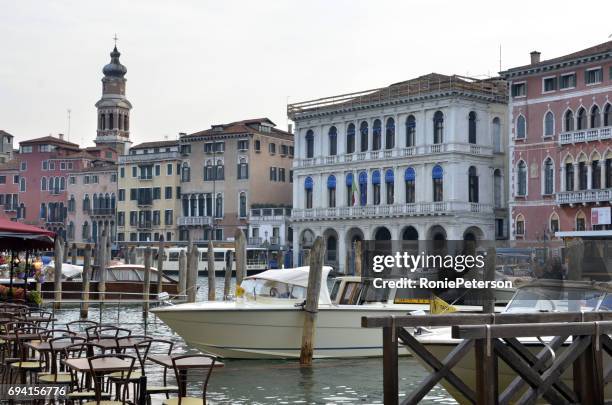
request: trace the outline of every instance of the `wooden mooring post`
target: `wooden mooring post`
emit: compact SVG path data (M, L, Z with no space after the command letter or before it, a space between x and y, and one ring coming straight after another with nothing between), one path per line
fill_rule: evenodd
M157 292L158 296L163 290L163 263L165 258L164 239L163 235L160 235L157 253Z
M55 289L54 298L54 309L61 309L62 291L62 268L64 253L64 245L61 236L57 235L55 239L54 254L54 291Z
M144 258L143 293L143 318L148 316L150 301L151 272L152 255L152 251L150 246L145 247Z
M230 295L231 287L231 278L233 266L233 252L228 250L226 258L224 280L224 292L223 299L228 300Z
M106 283L107 274L106 271L106 246L107 230L108 229L104 228L96 246L97 267L98 271L98 299L101 301L105 301Z
M601 370L602 354L612 355L612 312L552 312L550 313L454 314L416 316L396 316L362 317L362 328L383 328L383 380L385 404L399 404L399 381L397 377L398 357L398 348L417 357L431 369L430 374L401 400L403 404L418 404L438 384L443 380L451 386L460 403L490 404L535 403L541 399L554 404L567 403L600 404L604 403L604 385L612 376L612 369ZM422 343L406 328L452 326L452 338L457 340L457 344L443 360L429 351L426 343ZM512 381L499 381L497 369L500 359L517 374ZM547 336L547 346L541 345L533 352L533 345L523 343L519 338L530 338ZM573 387L562 379L564 372L574 367ZM457 374L453 369L460 361L463 365L462 372L469 370L472 363L474 375ZM557 352L554 357L550 351ZM569 335L574 337L568 342Z
M77 264L77 260L78 252L77 246L74 242L72 245L71 254L71 264L75 265Z
M362 274L362 269L363 245L362 247L363 242L361 240L357 240L356 242L355 240L355 261L354 259L355 267L355 271L354 275L357 276L361 276Z
M491 281L495 281L496 254L495 247L491 247L487 249L487 254L485 259L484 280ZM482 305L482 311L485 313L494 313L495 307L495 299L492 288L486 288L483 293L483 297L484 301Z
M187 273L186 282L187 302L192 303L196 301L197 291L198 263L199 265L199 251L197 245L193 243L190 244L188 259L187 257Z
M215 262L214 245L212 240L209 240L208 244L207 253L207 258L208 266L207 264L208 294L208 301L214 301L216 297L215 290Z
M300 356L300 364L305 365L311 365L312 361L316 328L316 321L318 310L319 297L321 285L322 272L325 250L322 236L318 236L315 240L311 250L310 259L310 264L306 302L304 308L305 313Z
M84 248L84 258L82 278L82 289L83 293L81 305L80 310L80 319L88 319L89 301L90 281L92 272L91 261L91 245L87 244Z
M187 256L186 251L181 249L179 253L178 270L179 268L178 281L178 291L180 296L182 300L186 299L185 295L186 295L187 270Z
M237 286L241 284L245 276L246 278L246 238L242 229L237 229L235 233L235 241L236 273L236 284Z

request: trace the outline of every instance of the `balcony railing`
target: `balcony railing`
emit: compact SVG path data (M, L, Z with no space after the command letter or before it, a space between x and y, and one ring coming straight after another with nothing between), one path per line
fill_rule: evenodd
M480 155L491 156L493 153L493 147L466 143L444 143L440 144L421 145L410 147L381 150L343 154L331 156L316 157L305 159L294 159L298 167L307 167L319 165L331 165L348 163L357 161L374 160L383 160L413 156L422 156L446 153L462 153L474 155Z
M259 237L249 237L247 240L248 245L253 246L260 246L263 242L263 238Z
M97 216L103 216L114 215L115 211L114 209L110 208L94 208L90 214L90 215Z
M140 230L148 230L152 229L152 221L139 221L137 224L137 228Z
M608 189L585 190L560 192L556 193L556 204L579 204L586 203L609 202L612 198L612 188L606 188Z
M212 226L212 217L208 216L186 216L178 218L178 226Z
M145 154L127 155L119 156L118 159L119 164L131 163L140 162L153 162L157 161L164 160L180 159L180 154L177 150L173 152L165 152Z
M292 220L315 220L334 219L357 218L386 217L420 216L427 215L450 215L461 212L493 214L493 206L490 204L463 202L421 202L419 203L384 205L372 205L349 207L317 208L311 209L293 209L292 214Z
M572 131L559 134L559 139L558 143L561 145L603 140L612 139L612 129L611 125L606 127L587 129Z
M149 206L153 205L153 200L151 199L138 199L137 201L137 205L140 206Z

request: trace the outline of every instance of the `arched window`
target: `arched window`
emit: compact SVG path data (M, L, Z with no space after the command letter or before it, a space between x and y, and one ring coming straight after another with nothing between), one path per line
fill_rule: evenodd
M492 130L493 152L497 153L501 152L501 128L500 119L496 116L492 121Z
M124 115L120 114L118 116L118 128L119 130L123 130L123 116Z
M128 131L129 129L129 116L127 115L125 115L124 119L125 123L124 121L124 127L125 131Z
M365 206L367 203L367 173L364 171L359 174L359 179L358 177L359 185L359 193L360 197L359 201L361 206Z
M331 126L328 133L329 141L329 156L333 156L337 155L337 129L335 126Z
M356 184L354 181L354 177L352 173L347 173L345 179L347 200L346 202L347 206L356 206L358 201L357 188Z
M346 152L347 154L351 154L355 152L355 125L352 123L350 123L347 128L346 141Z
M413 115L409 115L406 120L406 142L405 146L408 147L414 147L416 143L416 121L414 116Z
M590 117L590 127L593 128L597 128L601 126L601 118L600 111L597 105L594 105L591 110Z
M550 232L554 233L559 231L559 217L556 213L552 213L549 220L549 228Z
M306 142L306 158L313 158L314 156L314 134L312 130L308 130L306 134L305 140Z
M307 177L305 180L304 186L305 192L305 209L309 209L313 208L313 181L311 177Z
M375 119L373 123L373 143L372 150L379 150L381 149L382 137L382 133L381 122L379 119Z
M209 160L206 161L206 165L204 167L204 180L206 181L210 181L214 179L215 172L215 168L213 166L213 161L209 159Z
M468 121L468 142L471 144L477 144L477 140L476 113L472 110L469 114Z
M612 105L608 102L604 108L603 119L604 126L612 126Z
M66 181L65 177L60 177L60 190L65 190L66 182Z
M386 149L393 149L395 146L395 122L393 118L388 118L386 122L385 150Z
M222 218L223 216L223 199L221 194L217 194L216 198L215 209L215 217L218 218Z
M116 198L114 193L112 193L110 199L110 206L109 208L114 212L116 205Z
M181 181L184 182L189 182L190 180L190 168L187 162L184 162L182 165L181 176Z
M115 128L114 121L114 115L113 113L109 113L109 124L108 129L112 129L111 130Z
M76 203L75 196L73 195L71 195L69 200L68 201L68 211L71 212L75 212L76 208Z
M552 112L548 111L545 115L544 120L544 136L553 136L554 134L554 117Z
M574 129L574 118L573 114L571 110L567 110L564 116L564 124L565 130L566 132L575 130Z
M544 194L550 195L554 193L554 167L552 159L550 157L545 160L544 165Z
M470 165L468 172L468 192L469 202L475 203L479 203L479 179L477 173L476 167Z
M585 214L581 211L579 211L576 215L575 221L576 231L585 231L586 229L586 218Z
M433 192L433 202L440 202L444 200L443 191L443 168L439 165L435 165L432 170Z
M47 208L45 203L41 203L40 212L40 218L46 219L47 217Z
M524 218L522 214L519 214L516 219L515 231L516 235L520 236L524 236L525 234L525 223Z
M364 152L368 150L368 123L364 120L360 125L360 152Z
M525 162L522 160L518 163L517 170L517 196L526 196L527 192L527 167Z
M588 175L588 166L586 160L586 158L578 163L578 175L579 185L578 183L579 190L585 190L587 189Z
M501 171L500 169L495 169L494 174L494 200L495 208L502 208L503 204L502 205L503 182Z
M565 177L566 191L573 191L574 189L574 166L572 162L570 162L566 161L565 168Z
M434 114L433 121L433 129L434 127L433 142L435 144L439 144L443 143L444 121L444 117L442 111L438 111Z
M328 199L328 207L332 208L336 206L336 178L334 175L330 175L327 179Z
M381 202L381 178L380 171L376 170L372 173L372 178L373 204L378 206Z
M385 176L386 198L386 204L390 204L388 205L394 204L394 173L392 169L389 169L385 171Z
M241 157L239 161L238 168L238 179L248 179L248 164L245 157Z
M100 129L105 130L106 128L106 114L102 113L100 117L101 125L100 124Z
M241 218L246 218L247 216L247 205L246 194L245 192L241 192L239 196L239 214Z
M82 229L82 237L84 240L88 240L90 237L89 225L87 220L83 222Z
M411 166L405 170L404 174L405 188L405 197L406 203L415 203L415 185L416 175L415 171Z
M519 139L525 139L526 137L526 123L525 119L523 115L519 115L516 122L516 138Z
M216 180L224 180L224 165L223 161L219 159L220 160L217 160L215 181Z
M592 175L591 182L591 189L598 189L602 188L601 185L601 169L600 160L596 159L592 159L591 164L591 171Z
M72 221L70 221L68 225L67 233L68 237L68 239L73 240L74 240L74 222Z
M576 129L578 130L582 130L587 128L586 113L586 112L584 108L580 108L577 114L577 118Z
M47 189L47 181L46 177L42 177L41 180L41 189L42 191L46 191Z
M95 194L94 192L92 200L93 204L93 210L95 211L99 208L99 200L96 192Z
M83 201L83 211L85 212L89 212L90 210L90 199L88 194L86 194Z
M26 179L22 177L20 177L20 192L26 192Z

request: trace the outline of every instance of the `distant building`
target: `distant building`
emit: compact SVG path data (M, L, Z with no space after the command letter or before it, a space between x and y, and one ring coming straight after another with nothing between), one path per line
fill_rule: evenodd
M97 243L103 229L107 227L112 243L116 238L116 210L117 188L117 166L111 162L106 161L94 163L88 167L75 171L70 174L66 192L67 200L67 205L66 235L69 242L78 244L87 243Z
M310 249L315 236L323 235L327 249L326 263L347 272L352 272L353 249L355 240L387 240L480 239L489 240L506 237L505 144L507 101L506 83L500 79L479 80L456 76L431 74L383 88L288 105L288 115L296 124L292 220L294 248L294 265L302 262L302 251Z
M0 164L5 163L12 159L13 151L13 144L14 136L0 129Z
M226 124L214 125L209 129L180 137L182 159L181 184L182 199L181 214L178 220L181 240L187 240L190 232L193 240L222 240L234 237L236 229L248 230L249 209L257 204L264 205L291 205L291 172L293 157L293 134L277 129L272 121L266 118L233 122Z
M127 155L120 156L118 163L117 226L117 242L157 241L162 235L165 241L174 241L178 240L177 227L177 219L180 209L181 183L180 179L181 161L178 141L160 141L143 143L132 147Z
M0 163L0 218L15 219L19 216L19 164L16 160L12 160L5 163Z
M269 259L272 263L275 261L278 268L282 267L285 263L285 256L292 247L292 241L293 233L290 226L291 208L286 207L257 206L250 209L248 220L248 245L256 247L266 247L269 252Z
M509 83L511 91L509 107L511 147L510 153L512 173L510 180L512 192L510 206L512 222L511 238L533 240L565 235L601 235L612 228L610 217L610 202L612 198L612 72L612 40L568 55L541 61L539 52L531 52L531 64L510 69L502 73Z

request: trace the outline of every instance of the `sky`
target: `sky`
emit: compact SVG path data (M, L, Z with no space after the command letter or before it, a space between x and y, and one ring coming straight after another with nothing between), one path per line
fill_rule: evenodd
M109 62L116 32L122 62L127 68L127 97L132 103L130 135L134 143L177 138L178 132L195 132L217 124L250 118L268 117L282 129L287 129L286 103L381 87L432 72L483 77L496 75L500 65L500 44L502 69L529 64L529 51L539 50L545 60L610 40L612 1L592 1L586 6L558 1L501 1L275 0L182 0L168 1L146 0L115 1L63 0L0 0L0 128L16 136L16 141L60 133L68 134L68 108L71 112L69 140L85 146L92 146L96 127L96 103L101 95L102 67Z

